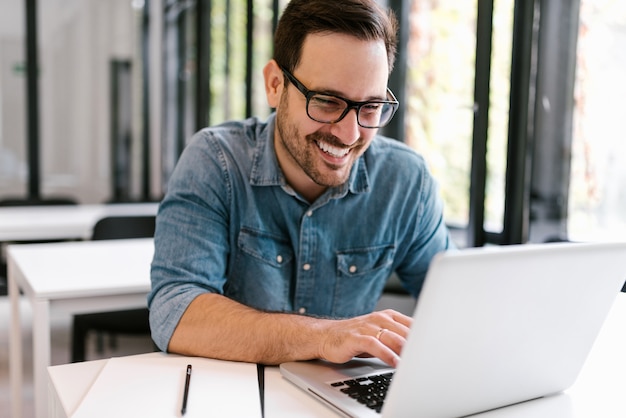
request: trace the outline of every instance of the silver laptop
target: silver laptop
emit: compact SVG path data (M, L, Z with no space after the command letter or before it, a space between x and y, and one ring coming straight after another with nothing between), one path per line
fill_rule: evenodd
M414 313L414 321L397 370L390 369L377 360L355 359L347 364L335 365L321 361L283 363L280 367L283 376L346 416L355 417L451 417L464 416L561 392L573 384L614 301L626 279L626 243L583 244L555 243L476 248L438 254L432 263ZM375 398L385 391L377 386L390 378L391 383L382 407ZM365 400L357 401L356 389L364 390L371 385L376 388ZM370 373L384 376L370 378Z

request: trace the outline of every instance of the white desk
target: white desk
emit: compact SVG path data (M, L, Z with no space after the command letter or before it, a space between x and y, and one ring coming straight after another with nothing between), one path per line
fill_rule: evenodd
M106 364L108 360L96 360L86 362L52 366L48 367L48 418L66 418L72 416ZM336 416L334 412L281 377L278 367L265 367L265 418L291 418L295 417L320 418L332 417ZM161 353L148 353L131 357L139 359L148 358L157 358L163 356L171 356ZM258 398L254 397L250 402L257 402ZM249 401L242 398L241 402Z
M22 331L19 307L20 289L32 306L33 318L33 360L35 411L37 417L45 417L47 401L46 367L50 365L50 309L60 309L69 313L80 313L146 307L146 296L150 288L150 265L154 251L152 239L130 239L128 240L84 241L47 244L32 244L10 245L8 249L8 279L11 310L10 345L9 362L12 399L19 401L12 403L13 418L22 417L21 405L22 365Z
M527 402L477 415L476 418L591 418L596 417L609 418L626 417L626 403L623 396L626 391L626 316L626 294L619 294L612 310L576 383L563 394ZM50 417L65 417L71 415L108 360L97 361L49 367ZM291 418L296 417L317 418L338 416L330 409L281 377L277 367L266 367L265 372L265 418ZM153 353L145 356L157 355Z
M0 242L58 239L89 239L92 234L93 227L98 220L107 216L125 216L156 215L158 208L158 203L125 203L123 204L64 205L9 207L0 207Z

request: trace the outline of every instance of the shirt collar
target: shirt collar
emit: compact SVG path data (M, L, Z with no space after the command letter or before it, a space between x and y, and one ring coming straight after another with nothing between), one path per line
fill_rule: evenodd
M274 144L275 112L269 116L266 124L266 128L260 131L257 135L250 176L250 184L254 186L277 186L288 187L286 180L278 163L276 156ZM334 188L327 190L326 194L330 193L332 197L342 197L349 191L355 194L364 193L370 191L367 165L364 156L361 156L355 163L351 170L350 176L348 182Z

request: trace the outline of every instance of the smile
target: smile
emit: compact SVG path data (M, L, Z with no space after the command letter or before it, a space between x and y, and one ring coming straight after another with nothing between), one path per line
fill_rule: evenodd
M342 148L336 147L324 142L318 141L314 141L320 149L331 156L337 158L342 158L346 156L350 152L350 148Z

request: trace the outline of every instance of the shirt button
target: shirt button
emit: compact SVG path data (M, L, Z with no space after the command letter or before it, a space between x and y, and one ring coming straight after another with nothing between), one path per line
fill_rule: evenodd
M312 210L308 210L306 214L307 217L311 217L313 215L313 211Z
M311 269L311 265L308 263L307 263L303 265L303 270L308 271Z
M283 262L283 258L282 255L278 255L276 258L276 260L279 264Z
M298 312L301 314L305 314L306 312L306 308L302 307L300 308L299 308Z
M351 273L355 273L357 271L357 267L354 265L353 265L349 267L349 272Z

